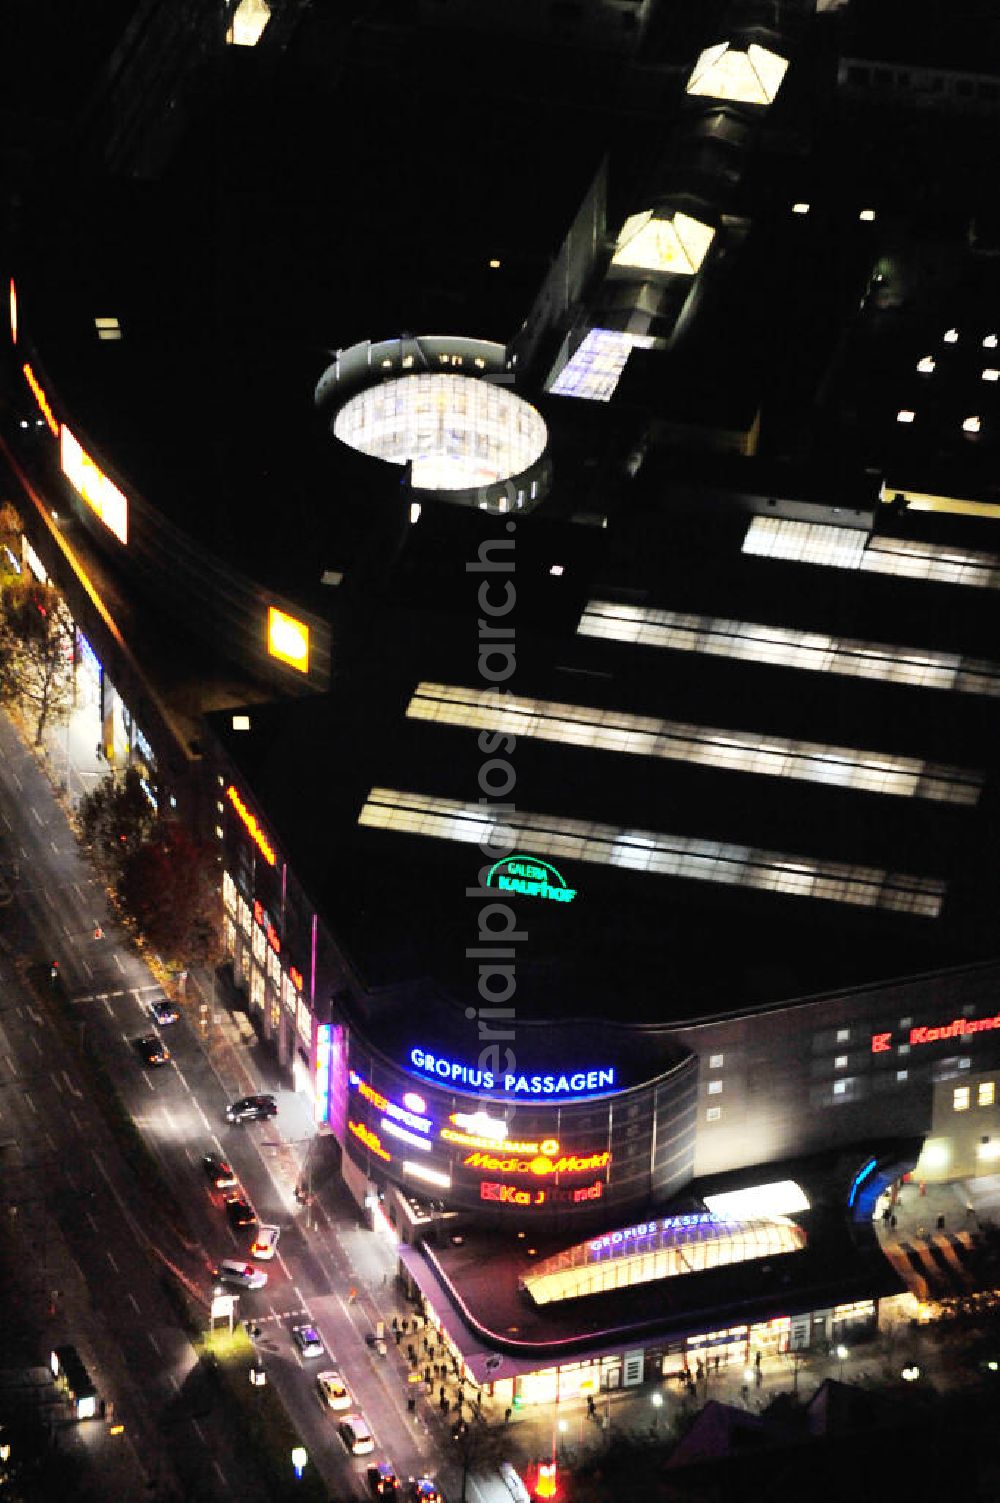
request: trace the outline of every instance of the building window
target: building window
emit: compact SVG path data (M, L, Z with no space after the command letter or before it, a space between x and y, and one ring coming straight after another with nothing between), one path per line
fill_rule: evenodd
M968 1086L954 1088L953 1097L953 1108L956 1112L967 1110L970 1103L970 1091Z
M838 1070L846 1068L848 1063L848 1055L839 1055L835 1057L834 1066Z
M707 1109L706 1116L706 1121L713 1122L720 1120L722 1114L720 1106L712 1106Z
M850 1037L850 1030L845 1028L837 1030L836 1041L839 1044L848 1042Z
M724 1054L714 1054L710 1056L709 1063L710 1069L722 1069L724 1062Z
M896 1079L898 1083L904 1083L908 1078L908 1070L904 1069L896 1071Z
M903 1029L911 1027L913 1023L913 1018L909 1016L899 1019L899 1027Z
M723 1089L723 1082L720 1080L709 1081L707 1089L709 1094L720 1094Z
M977 1105L981 1107L992 1106L995 1100L995 1084L992 1080L985 1082L980 1082L977 1088Z
M910 1051L910 1045L907 1043L903 1043L898 1046L898 1055L908 1055Z

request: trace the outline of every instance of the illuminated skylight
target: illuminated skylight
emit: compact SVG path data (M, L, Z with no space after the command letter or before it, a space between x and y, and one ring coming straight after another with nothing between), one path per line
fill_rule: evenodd
M1000 381L1000 370L990 367L982 369L981 380L988 382L995 382Z
M950 344L957 343L959 338L959 332L957 328L952 327L947 330L943 336L943 342Z
M576 397L585 400L610 401L624 370L631 350L635 348L651 349L655 341L651 336L636 335L621 331L594 328L590 330L571 358L547 388L552 394Z
M998 347L998 337L996 333L986 334L982 342L983 348L988 348L990 349Z
M737 1219L761 1217L786 1216L810 1210L810 1202L800 1186L795 1181L785 1180L703 1197L709 1211L720 1217Z
M686 84L687 94L744 103L767 106L774 100L788 67L786 59L754 43L743 52L723 42L708 48L701 53Z
M522 849L544 852L547 858L598 864L647 874L731 885L936 918L945 897L945 884L939 880L895 872L701 838L620 827L518 809L511 821L481 805L391 788L373 787L358 817L358 825L402 835L413 835L500 849Z
M401 376L367 388L350 398L335 416L333 435L355 450L400 465L412 460L412 484L415 489L452 491L479 488L523 473L541 457L547 441L547 427L536 409L509 389L464 375L439 372Z
M660 758L742 773L794 779L883 794L967 804L977 803L983 779L979 773L908 757L772 736L753 730L733 730L634 715L621 711L505 695L501 702L494 692L422 681L417 687L406 711L406 717L470 730L498 732L516 738L526 737L589 750Z
M896 418L897 423L906 424L910 424L914 422L915 418L915 412L910 409L901 409L897 411Z
M868 223L874 222L876 215L874 210L870 208L865 208L860 211L859 216L859 221Z
M916 369L919 373L926 374L933 373L936 367L936 363L933 356L928 355L923 357L918 361Z
M833 636L826 633L732 619L679 613L594 599L588 603L577 629L578 634L676 651L686 651L798 669L874 679L921 688L1000 697L1000 663L933 650Z
M611 265L653 272L693 275L700 267L715 234L715 229L690 216L678 211L671 217L656 217L651 209L629 216L619 234Z
M268 0L240 0L233 17L226 39L230 45L249 47L257 45L268 23L271 13Z
M746 554L933 581L981 588L1000 589L1000 554L885 535L871 535L863 529L843 528L770 517L757 517L749 524L741 550Z
M107 317L95 317L95 325L99 341L119 341L122 337L122 333L119 320L115 315Z
M975 434L979 432L981 428L981 418L977 415L973 415L964 419L962 426L963 431L969 434Z
M810 211L810 204L806 202L797 202L792 205L792 213L799 215L807 215Z

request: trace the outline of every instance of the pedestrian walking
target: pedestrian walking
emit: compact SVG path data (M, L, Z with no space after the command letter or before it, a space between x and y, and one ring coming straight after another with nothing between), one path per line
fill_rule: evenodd
M745 1380L741 1386L741 1398L744 1405L747 1405L749 1401L749 1386Z
M717 1377L720 1369L720 1354L717 1352L714 1356L714 1371Z
M504 1421L505 1425L509 1425L512 1417L512 1409L509 1405L505 1410L504 1415Z

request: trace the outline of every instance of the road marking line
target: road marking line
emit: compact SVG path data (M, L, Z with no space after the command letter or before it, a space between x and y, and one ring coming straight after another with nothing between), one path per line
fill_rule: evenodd
M81 963L87 974L88 978L92 980L94 974L92 969L87 960L81 959Z
M32 1033L31 1040L36 1050L41 1055L45 1054L36 1036Z
M148 1073L144 1070L142 1076L151 1092L155 1093L155 1088Z
M37 1115L37 1109L31 1097L28 1092L24 1092L24 1098L30 1108L35 1115Z
M136 1314L142 1314L138 1303L131 1291L127 1291L127 1297L135 1310Z
M201 1117L206 1129L209 1133L213 1133L213 1126L210 1122L200 1102L196 1097L192 1097L194 1104L198 1112ZM223 1153L217 1137L213 1135L213 1140L221 1153Z
M34 805L30 803L29 808L31 813L33 814L39 825L44 827L44 822Z
M106 1254L107 1258L116 1273L121 1272L114 1257L110 1250L106 1250Z
M63 1092L63 1087L56 1073L54 1072L50 1072L50 1077L60 1094Z
M84 1212L91 1225L93 1232L98 1233L98 1225L89 1209Z
M71 1106L69 1109L69 1113L74 1123L77 1132L82 1132L82 1128L79 1119Z
M192 1419L192 1425L203 1445L206 1443L204 1433L197 1419Z
M228 1481L217 1460L213 1458L212 1463L213 1467L224 1486L229 1490L229 1486Z
M177 1065L175 1060L172 1059L173 1066L185 1089L190 1095L191 1091L191 1088L179 1066Z
M81 903L85 901L84 894L78 883L74 882L71 884Z
M11 778L19 790L23 787L21 780L16 772L11 769Z
M148 1339L154 1350L158 1356L162 1356L161 1348L152 1332L147 1332Z
M82 1099L83 1093L74 1084L68 1075L67 1071L63 1070L61 1073L68 1089L77 1099Z
M117 952L114 953L114 958L120 970L123 975L125 972L125 968L121 959Z
M109 1000L105 997L103 1000L103 1004L109 1016L114 1016L113 1008Z
M47 1129L43 1129L43 1133L49 1146L52 1151L56 1151L56 1144Z

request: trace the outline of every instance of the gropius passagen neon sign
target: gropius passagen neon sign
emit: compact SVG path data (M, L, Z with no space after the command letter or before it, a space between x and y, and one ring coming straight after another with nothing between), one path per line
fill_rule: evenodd
M526 1096L531 1097L556 1096L564 1098L584 1097L615 1089L615 1069L611 1067L557 1074L496 1073L414 1047L410 1052L410 1063L418 1071L455 1085L486 1092L498 1092L508 1096Z
M909 1046L919 1046L937 1042L962 1038L979 1033L1000 1030L1000 1013L984 1018L957 1018L944 1025L929 1026L921 1025L910 1027L907 1040ZM871 1053L890 1052L893 1047L893 1031L873 1033L871 1043Z
M556 868L549 863L531 856L515 854L496 862L488 872L485 885L499 890L566 903L574 900L577 890L570 888Z

